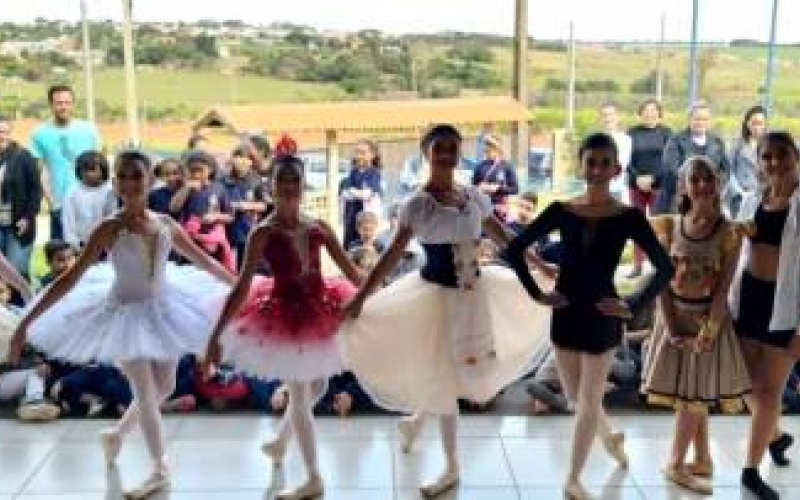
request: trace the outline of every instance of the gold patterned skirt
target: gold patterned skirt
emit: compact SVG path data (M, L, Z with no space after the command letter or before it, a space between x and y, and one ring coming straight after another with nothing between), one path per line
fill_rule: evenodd
M644 364L642 392L646 394L648 402L655 405L702 411L717 406L725 413L738 413L744 409L742 396L750 391L750 380L730 316L725 317L713 344L708 351L696 352L692 341L700 330L701 323L708 314L710 306L708 301L685 301L675 297L673 301L675 314L675 333L686 340L686 346L677 346L670 340L661 307L657 308L655 322Z

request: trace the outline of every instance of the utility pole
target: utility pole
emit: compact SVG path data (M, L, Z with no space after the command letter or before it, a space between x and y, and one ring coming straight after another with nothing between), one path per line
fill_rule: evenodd
M515 36L514 65L514 98L528 111L528 88L527 84L528 52L528 0L516 0L515 11ZM523 121L516 122L512 136L512 150L514 155L517 172L522 179L527 179L528 167L528 155L530 139L527 118Z
M770 30L770 36L768 48L768 52L766 72L764 87L763 104L768 113L772 114L773 83L775 67L776 38L777 32L777 21L779 0L773 0L771 25Z
M566 128L569 133L574 131L575 94L576 78L576 46L574 32L574 21L570 21L569 26L569 77L568 86L567 105Z
M123 10L123 52L125 71L126 105L129 139L130 145L134 147L139 147L140 143L139 123L138 114L135 75L135 64L133 43L132 8L132 0L122 0Z
M693 0L692 13L692 23L690 45L689 68L688 95L688 107L692 107L698 98L698 90L697 86L698 82L697 73L698 45L698 33L699 11L699 0Z
M80 5L82 25L82 41L83 63L84 86L86 105L86 114L88 121L93 123L96 121L94 95L93 76L93 66L90 42L90 35L88 17L87 0L81 0Z
M663 70L663 55L665 47L666 27L666 14L662 12L660 20L660 38L657 51L656 70L656 99L659 103L663 102L663 79L664 75Z

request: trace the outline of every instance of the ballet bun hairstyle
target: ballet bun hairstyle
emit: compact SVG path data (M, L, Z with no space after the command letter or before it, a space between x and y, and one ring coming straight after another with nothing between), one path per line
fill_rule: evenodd
M612 151L615 162L619 163L619 157L618 148L615 141L612 136L604 132L596 132L587 136L581 141L578 152L578 160L582 161L585 154L591 150L604 149Z
M272 160L270 168L272 173L272 185L274 186L282 172L286 170L290 170L300 178L300 182L304 183L304 174L305 168L303 160L293 154L281 154L283 155L278 155Z
M717 210L721 212L720 192L719 194L720 182L722 177L719 169L713 161L709 157L702 155L692 155L684 161L679 170L681 178L681 193L678 205L678 212L683 215L687 214L691 209L691 201L687 191L690 177L693 173L708 177L714 178L717 188L717 194L714 205Z
M425 157L429 157L431 148L435 142L444 139L452 139L459 143L461 143L463 139L459 131L452 124L437 124L428 129L420 141L420 150Z

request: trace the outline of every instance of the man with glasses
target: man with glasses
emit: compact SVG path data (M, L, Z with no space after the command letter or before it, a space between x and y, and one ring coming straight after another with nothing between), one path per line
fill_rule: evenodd
M50 239L63 239L63 229L61 217L61 211L65 197L76 183L75 161L84 151L100 149L100 139L94 124L73 118L74 94L72 88L66 85L54 85L48 89L48 98L53 118L41 124L34 130L31 140L31 152L42 164L42 183L45 198L50 208Z

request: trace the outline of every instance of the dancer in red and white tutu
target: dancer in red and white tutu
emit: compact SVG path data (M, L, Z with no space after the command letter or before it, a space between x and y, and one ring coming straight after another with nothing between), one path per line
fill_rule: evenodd
M323 493L323 483L318 470L312 410L317 399L324 393L326 379L342 370L342 362L334 338L339 326L341 310L355 293L355 287L348 280L322 278L320 252L324 248L349 280L358 281L359 275L329 226L322 221L308 218L300 210L303 188L303 163L295 156L282 156L275 160L272 167L275 210L249 236L241 274L224 307L209 341L206 362L213 365L223 359L233 361L238 368L256 375L282 379L289 387L289 403L274 440L265 444L262 449L279 466L292 430L296 433L308 477L302 484L277 494L279 499L297 499L316 498ZM269 264L273 278L253 278L265 260Z

